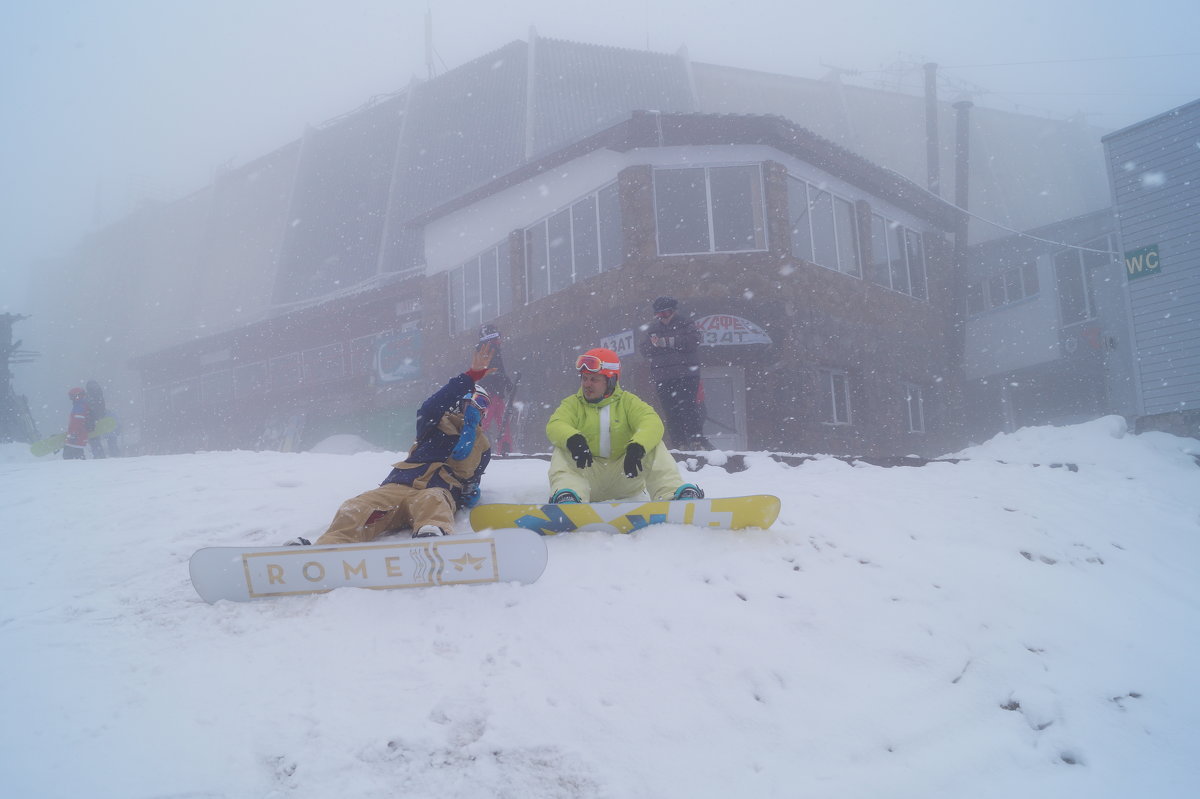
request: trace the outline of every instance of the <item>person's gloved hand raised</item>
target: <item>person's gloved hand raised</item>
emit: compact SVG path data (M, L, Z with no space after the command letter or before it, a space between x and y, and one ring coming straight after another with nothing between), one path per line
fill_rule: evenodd
M584 436L578 433L568 438L566 445L576 463L577 467L581 469L591 467L594 461L593 455Z
M626 448L626 452L623 467L625 476L629 478L635 478L643 468L642 460L645 454L645 450L643 446L635 442L631 442Z

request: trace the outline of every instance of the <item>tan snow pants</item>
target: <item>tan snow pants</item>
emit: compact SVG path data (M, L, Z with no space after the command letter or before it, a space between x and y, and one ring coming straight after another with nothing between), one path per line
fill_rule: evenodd
M386 533L406 529L415 530L424 525L434 525L452 535L455 508L452 496L448 490L441 488L418 489L405 485L389 483L359 495L342 504L326 532L315 543L320 545L369 542Z

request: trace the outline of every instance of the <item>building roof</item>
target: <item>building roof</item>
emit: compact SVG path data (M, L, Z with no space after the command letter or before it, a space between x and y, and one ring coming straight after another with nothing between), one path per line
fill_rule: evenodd
M635 111L630 117L599 132L528 162L476 189L408 220L409 224L420 225L475 203L484 198L603 147L620 153L639 148L720 145L764 145L800 159L913 213L936 222L948 230L959 215L954 207L898 173L880 166L786 119L776 116L687 113L664 113Z

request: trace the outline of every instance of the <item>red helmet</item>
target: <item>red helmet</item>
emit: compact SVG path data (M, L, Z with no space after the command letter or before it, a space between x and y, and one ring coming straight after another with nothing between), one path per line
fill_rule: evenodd
M609 378L619 377L620 367L619 357L614 351L604 348L592 348L576 359L576 370L597 373Z
M68 395L70 399L75 400L80 399L86 396L86 393L84 389L79 387L74 387L69 390Z

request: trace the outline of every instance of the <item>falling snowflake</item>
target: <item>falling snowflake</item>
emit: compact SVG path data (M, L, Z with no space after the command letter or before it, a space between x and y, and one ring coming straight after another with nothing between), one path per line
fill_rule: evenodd
M1143 174L1141 180L1143 188L1156 188L1164 186L1166 182L1166 178L1165 173L1158 171L1153 172L1148 172Z

